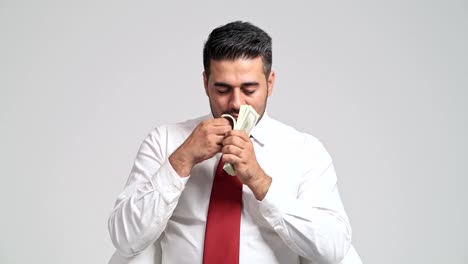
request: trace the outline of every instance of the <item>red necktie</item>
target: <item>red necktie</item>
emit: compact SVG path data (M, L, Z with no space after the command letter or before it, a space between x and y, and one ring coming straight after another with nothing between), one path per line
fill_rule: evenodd
M242 202L242 184L236 176L231 176L223 170L224 163L221 159L218 165L214 179L211 193L206 226L205 237L203 260L203 264L239 264L239 259L240 226Z

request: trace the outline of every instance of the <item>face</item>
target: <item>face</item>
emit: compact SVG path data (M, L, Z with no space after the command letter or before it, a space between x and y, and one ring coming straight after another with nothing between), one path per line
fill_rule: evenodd
M263 60L259 57L254 59L237 59L233 61L229 60L223 60L219 61L211 60L209 79L203 72L205 90L209 100L212 113L215 118L219 117L223 114L231 114L236 120L240 109L240 105L245 104L252 106L261 117L265 112L268 96L272 94L275 76L273 70L270 74L267 80L263 70Z

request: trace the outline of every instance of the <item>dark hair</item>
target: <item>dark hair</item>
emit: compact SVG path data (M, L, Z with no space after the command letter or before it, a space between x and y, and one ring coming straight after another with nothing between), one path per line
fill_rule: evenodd
M203 62L205 72L208 78L210 74L210 64L211 60L235 60L241 58L253 59L260 56L262 59L264 73L267 79L271 71L272 63L272 42L271 38L266 32L249 22L236 21L216 28L211 32L204 46L203 53Z

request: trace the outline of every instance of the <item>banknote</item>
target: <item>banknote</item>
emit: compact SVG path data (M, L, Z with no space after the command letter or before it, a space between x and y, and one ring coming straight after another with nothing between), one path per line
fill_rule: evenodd
M224 114L221 116L230 120L233 125L233 130L243 130L249 137L252 130L255 126L259 118L259 114L254 110L252 106L248 105L241 105L240 108L237 121L236 122L235 118L228 114ZM235 170L233 166L229 163L225 163L223 168L229 175L234 176L235 174Z

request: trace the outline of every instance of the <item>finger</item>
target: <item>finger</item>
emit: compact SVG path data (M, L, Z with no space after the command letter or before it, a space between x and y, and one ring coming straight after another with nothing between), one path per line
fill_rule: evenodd
M227 136L223 139L222 144L226 146L227 145L232 145L236 146L240 148L244 148L246 141L240 137L236 136Z
M225 126L216 126L212 128L212 132L217 135L223 136L224 137L228 132L232 130L231 126L229 125Z
M240 160L241 159L236 156L232 154L223 154L222 156L222 160L226 163L231 163L234 167L234 165L239 163Z
M221 152L224 154L230 154L240 158L241 152L242 154L242 149L236 146L232 145L225 145L224 147L223 145Z
M227 133L227 136L236 136L241 138L245 141L250 141L249 138L245 132L246 131L240 130L232 130Z
M213 135L211 138L211 140L217 144L218 145L223 146L224 135Z
M213 118L215 119L211 119L213 120L211 121L214 126L229 126L231 127L230 121L225 118Z

